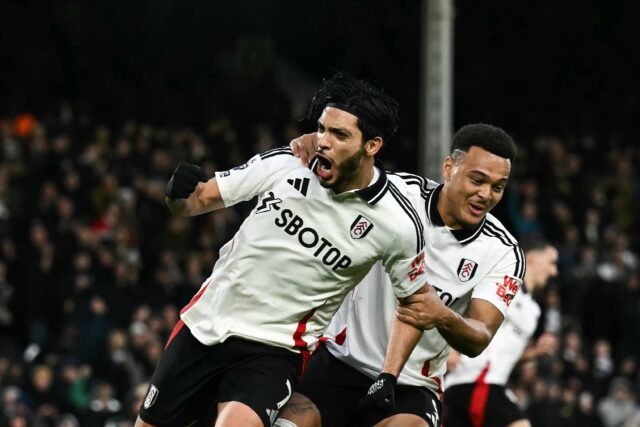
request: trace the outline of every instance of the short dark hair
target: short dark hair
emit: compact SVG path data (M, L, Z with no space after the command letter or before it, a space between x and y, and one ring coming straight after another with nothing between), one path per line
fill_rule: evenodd
M525 237L520 241L520 247L525 254L531 251L541 251L545 249L550 246L552 246L550 242L543 237L537 234L533 234Z
M319 119L325 107L330 106L349 112L358 118L357 124L363 135L363 140L366 141L381 136L385 142L390 140L396 133L399 125L398 110L399 104L395 99L385 93L378 83L366 80L361 80L345 72L338 72L329 78L324 80L312 100L307 117L315 122Z
M481 123L465 125L457 131L453 137L451 149L452 154L457 150L468 152L472 146L478 146L496 155L513 161L517 154L517 148L511 136L502 129L492 125Z

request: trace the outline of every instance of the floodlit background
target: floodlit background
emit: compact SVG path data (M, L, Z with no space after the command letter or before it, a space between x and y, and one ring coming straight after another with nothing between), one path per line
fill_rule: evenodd
M420 145L434 143L425 137L422 90L430 61L424 67L425 1L233 1L22 1L4 0L0 8L0 426L130 426L150 376L179 312L210 272L220 246L232 236L252 204L192 219L172 218L163 203L164 185L179 160L204 164L208 174L243 163L254 153L288 143L291 138L315 128L303 118L308 100L322 79L339 69L379 81L400 102L401 130L381 155L387 168L422 172ZM450 129L474 122L497 124L515 137L520 149L506 196L494 212L518 238L540 233L560 249L560 274L538 298L543 308L539 330L557 334L561 346L556 354L516 370L511 383L535 426L620 425L614 419L637 411L640 323L638 135L640 114L638 6L621 0L597 0L542 2L457 0L452 20Z

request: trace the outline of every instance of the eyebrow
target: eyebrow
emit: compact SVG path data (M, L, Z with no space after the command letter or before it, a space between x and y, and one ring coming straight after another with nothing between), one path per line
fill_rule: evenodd
M350 132L347 128L337 127L326 127L319 119L318 122L318 127L320 127L332 133L335 133L342 134L348 137L352 136L351 130Z
M476 174L479 175L483 178L490 180L491 178L490 176L483 172L478 170L473 170L468 173L472 174ZM506 178L501 178L496 181L496 183L505 182L509 181L508 180L508 178L504 177Z

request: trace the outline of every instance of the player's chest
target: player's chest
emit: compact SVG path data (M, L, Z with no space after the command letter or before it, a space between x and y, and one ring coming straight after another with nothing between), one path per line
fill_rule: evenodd
M491 262L488 256L472 246L458 244L449 231L442 227L427 229L426 234L426 253L427 277L429 282L446 301L452 302L468 294L480 280L486 276L495 262Z
M323 257L327 254L339 251L353 260L376 258L388 245L393 236L395 227L387 221L387 216L379 209L356 196L340 198L333 197L314 180L306 177L294 177L286 180L260 196L254 211L253 227L277 240L285 241L298 250L310 251L317 257Z

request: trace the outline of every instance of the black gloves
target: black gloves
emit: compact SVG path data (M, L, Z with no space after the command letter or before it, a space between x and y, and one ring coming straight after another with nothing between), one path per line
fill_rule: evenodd
M394 375L387 373L381 373L369 389L366 396L359 401L359 405L361 409L364 409L372 407L393 408L395 405L394 391L397 379Z
M176 168L171 178L167 184L165 191L166 196L172 200L188 198L190 194L194 191L199 181L205 182L207 181L202 168L196 165L185 163L180 163Z

